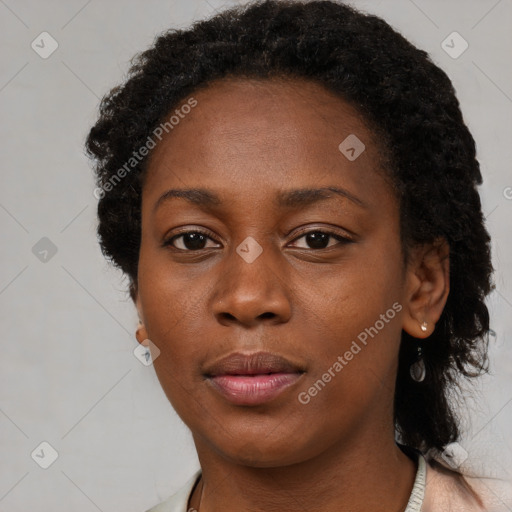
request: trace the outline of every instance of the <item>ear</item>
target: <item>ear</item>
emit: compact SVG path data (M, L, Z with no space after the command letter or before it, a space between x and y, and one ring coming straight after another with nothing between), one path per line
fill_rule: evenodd
M144 320L140 298L137 287L131 283L130 288L130 295L138 312L139 324L136 330L136 338L139 343L144 345L144 340L148 339L148 335Z
M402 329L415 338L427 338L432 334L445 306L450 289L449 272L450 261L449 256L449 245L445 239L442 237L437 239L432 243L420 245L411 250L411 255L406 272L406 291ZM425 330L421 329L423 324Z

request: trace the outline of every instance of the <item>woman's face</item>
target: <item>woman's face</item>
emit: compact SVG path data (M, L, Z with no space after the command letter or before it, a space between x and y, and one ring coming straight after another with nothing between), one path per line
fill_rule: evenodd
M179 120L153 151L144 184L142 202L142 230L136 302L146 335L161 351L153 364L166 395L199 444L233 461L260 467L290 464L310 458L365 431L393 433L392 410L399 344L408 291L408 274L402 263L398 201L380 171L377 146L356 111L316 83L240 80L217 82L193 95L197 105L180 111ZM286 359L289 366L267 355L248 363L243 357L263 352ZM222 359L235 353L242 357L222 364ZM195 191L179 197L172 189Z

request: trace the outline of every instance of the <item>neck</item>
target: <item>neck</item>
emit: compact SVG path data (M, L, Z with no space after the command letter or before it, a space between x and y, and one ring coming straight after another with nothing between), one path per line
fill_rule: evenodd
M413 486L417 466L394 442L394 432L387 442L382 443L382 436L373 438L378 442L365 442L361 439L354 439L329 448L319 455L299 463L280 467L263 468L241 465L225 459L194 437L202 470L202 478L191 499L190 506L202 512L212 512L230 510L258 512L278 510L283 511L361 512L371 510L375 512L399 512L404 511Z

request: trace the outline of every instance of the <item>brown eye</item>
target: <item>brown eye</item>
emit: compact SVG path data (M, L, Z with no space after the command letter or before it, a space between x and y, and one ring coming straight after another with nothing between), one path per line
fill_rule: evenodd
M334 239L340 244L347 244L353 241L336 233L319 230L314 230L306 233L295 239L295 241L303 238L308 246L298 248L308 248L318 250L322 250L337 244L336 243L329 245L329 240Z
M207 248L206 244L208 240L214 240L206 234L200 231L188 231L172 237L164 242L164 246L171 246L177 249L189 252L190 251L196 251L201 250Z

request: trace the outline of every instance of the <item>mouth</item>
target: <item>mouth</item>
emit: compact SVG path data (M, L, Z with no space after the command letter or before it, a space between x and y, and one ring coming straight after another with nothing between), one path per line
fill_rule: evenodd
M305 372L304 368L280 356L266 352L260 352L248 354L238 352L229 355L216 362L207 368L204 375L214 390L230 402L237 405L258 405L271 401L297 382Z

